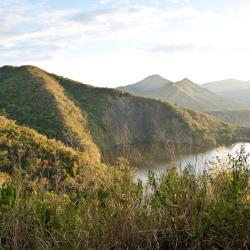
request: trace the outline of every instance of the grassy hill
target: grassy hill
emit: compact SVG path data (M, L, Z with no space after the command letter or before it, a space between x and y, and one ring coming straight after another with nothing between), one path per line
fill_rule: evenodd
M175 103L183 107L201 111L209 110L226 109L234 107L240 107L240 104L234 103L230 100L224 99L212 92L211 92L187 79L177 82L171 82L159 76L153 76L145 79L137 83L123 87L118 88L120 89L138 95L155 98L172 103Z
M176 151L181 152L206 146L213 146L217 143L230 141L234 133L235 127L224 124L204 114L180 108L180 107L152 99L132 95L119 90L104 88L97 88L54 75L32 66L13 67L8 66L0 68L0 109L4 109L7 114L19 124L31 127L50 138L55 138L83 153L85 161L88 165L99 161L101 152L104 159L115 158L119 155L132 159L139 159L148 156L154 158L167 157L170 151ZM189 81L177 84L183 87L193 86Z
M31 127L50 138L55 138L80 151L84 152L86 161L86 163L92 163L100 160L100 156L97 147L93 142L87 126L87 121L86 114L77 107L70 99L66 97L64 90L50 75L36 67L30 66L14 67L7 66L0 68L0 109L4 109L11 119L16 120L19 124Z

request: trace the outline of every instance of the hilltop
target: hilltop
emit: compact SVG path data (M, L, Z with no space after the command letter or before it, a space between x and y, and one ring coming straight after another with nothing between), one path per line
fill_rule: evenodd
M151 75L147 77L144 79L143 80L131 85L123 87L120 87L117 89L126 90L128 86L131 93L137 94L141 93L143 95L147 96L151 93L149 92L156 90L154 89L159 89L164 87L164 86L169 84L172 82L164 78L159 75L155 74L156 75Z
M188 108L195 110L202 111L223 109L227 109L235 107L239 107L242 106L231 101L232 100L225 99L218 95L194 83L186 78L178 82L172 82L161 77L160 76L156 77L151 76L135 84L129 85L123 87L119 87L119 89L138 95L155 98L172 103L175 103L183 107Z

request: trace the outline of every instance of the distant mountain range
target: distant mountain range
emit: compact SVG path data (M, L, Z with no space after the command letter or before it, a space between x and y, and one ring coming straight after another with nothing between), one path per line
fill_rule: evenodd
M250 108L250 81L242 81L235 79L227 79L227 80L211 82L202 85L202 87L203 87L225 98L230 99L237 102L242 104Z
M129 85L123 87L119 87L120 90L126 91L134 94L158 99L172 103L174 103L186 108L189 108L194 110L203 111L236 109L245 108L244 104L238 102L231 98L230 99L222 97L222 96L205 88L208 85L199 85L194 83L186 78L178 82L172 82L157 75L152 75L137 83Z
M5 66L0 69L0 114L16 121L18 125L22 125L32 128L51 139L55 138L82 154L82 161L87 164L94 164L105 158L106 151L115 156L119 151L121 156L138 160L145 151L146 145L150 157L155 158L170 155L166 153L174 149L182 151L192 148L200 148L206 146L212 146L218 143L231 140L237 127L225 124L214 118L202 113L189 110L164 102L148 98L132 95L116 89L98 88L55 75L33 66L25 66L19 67ZM147 93L157 84L158 93L164 93L165 89L171 90L175 98L185 104L190 100L191 106L202 104L204 108L213 106L213 102L217 101L226 107L226 103L217 96L185 79L178 83L172 83L158 76L152 76L144 81L149 83L144 89ZM201 92L202 98L197 95L196 90ZM205 98L206 102L202 103Z
M223 110L219 111L208 111L207 113L224 122L242 126L246 127L250 127L250 110Z

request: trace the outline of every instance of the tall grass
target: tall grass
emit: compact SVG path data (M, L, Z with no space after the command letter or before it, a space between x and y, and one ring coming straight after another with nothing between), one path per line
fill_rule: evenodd
M152 172L149 173L148 184L144 188L141 182L135 183L133 179L133 173L126 161L120 161L116 166L102 169L97 173L89 171L82 179L84 188L78 188L70 191L49 191L42 188L31 189L25 180L21 179L17 176L11 179L3 175L1 179L2 186L0 192L0 235L2 249L248 249L250 245L250 190L248 157L243 149L235 156L230 156L224 161L218 161L206 172L198 176L192 166L188 166L181 173L174 168L170 169L158 179Z

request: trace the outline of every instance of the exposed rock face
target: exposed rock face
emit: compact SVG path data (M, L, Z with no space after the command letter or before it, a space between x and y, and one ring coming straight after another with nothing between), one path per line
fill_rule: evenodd
M192 149L193 142L192 133L185 124L178 116L174 116L174 111L169 107L168 109L166 104L158 102L143 100L138 101L138 100L130 96L121 96L123 97L110 98L111 106L106 112L106 127L108 127L112 135L109 140L111 152L115 156L119 155L124 156L124 155L136 162L140 162L142 160L145 164L145 159L149 160L156 159L160 160L168 158L170 153L178 153Z
M113 132L113 138L112 138L114 145L124 144L143 143L151 142L155 144L183 143L188 143L192 142L192 136L189 130L184 129L183 124L177 117L173 117L173 113L165 107L162 103L156 102L151 103L146 101L140 102L130 97L125 96L111 99L111 107L107 114L109 118L109 123L107 124Z

